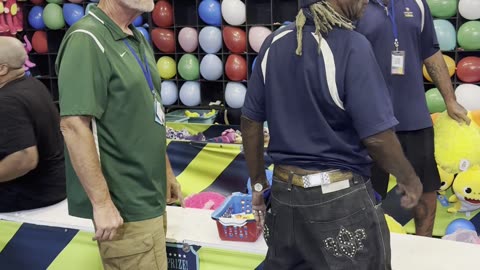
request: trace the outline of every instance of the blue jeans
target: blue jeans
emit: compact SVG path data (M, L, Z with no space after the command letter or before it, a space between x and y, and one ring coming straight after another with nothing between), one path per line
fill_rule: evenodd
M382 208L376 202L374 194L370 181L364 181L362 177L356 177L351 182L350 187L334 192L323 194L321 186L305 189L279 180L274 177L272 186L271 207L267 212L266 217L264 236L268 246L267 256L264 266L264 270L304 270L308 269L317 270L391 270L391 260L390 236Z

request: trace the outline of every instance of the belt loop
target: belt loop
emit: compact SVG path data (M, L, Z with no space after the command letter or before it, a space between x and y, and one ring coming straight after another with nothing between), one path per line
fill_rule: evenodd
M288 186L287 190L290 191L292 190L292 186L293 174L295 174L291 171L289 171L288 178L288 182L287 180Z

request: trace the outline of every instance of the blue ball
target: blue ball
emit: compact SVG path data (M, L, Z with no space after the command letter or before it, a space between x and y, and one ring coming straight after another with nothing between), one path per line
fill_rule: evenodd
M73 4L67 3L63 5L63 13L65 21L69 26L71 26L83 17L85 14L82 6L75 4Z
M39 6L34 6L30 11L28 15L28 21L29 23L32 27L33 28L37 30L40 30L45 28L45 25L43 19L43 7Z
M141 14L140 16L136 17L134 21L133 20L133 25L136 27L140 27L143 23L143 18Z
M198 10L199 16L205 23L209 25L220 26L222 22L221 11L221 6L219 2L215 0L203 0L199 5Z
M451 234L460 229L462 229L476 231L476 229L474 225L471 221L461 218L453 221L447 226L445 235L446 234L447 235Z

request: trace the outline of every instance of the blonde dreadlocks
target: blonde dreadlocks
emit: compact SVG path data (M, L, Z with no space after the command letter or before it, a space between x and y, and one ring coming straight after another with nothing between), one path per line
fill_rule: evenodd
M332 30L334 26L337 26L346 29L351 30L355 29L351 21L343 16L333 9L331 5L327 1L323 0L321 1L310 5L309 9L313 16L315 27L315 34L322 38L322 33L327 33ZM303 35L302 31L304 26L306 22L306 16L301 8L296 17L297 39L297 44L296 55L302 55L302 39ZM318 46L318 50L320 53L320 42Z

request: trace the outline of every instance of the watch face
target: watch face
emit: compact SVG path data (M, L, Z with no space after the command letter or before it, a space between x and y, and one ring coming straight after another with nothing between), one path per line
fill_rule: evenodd
M262 184L258 183L257 182L254 186L254 190L258 192L262 191L263 189L263 188Z

